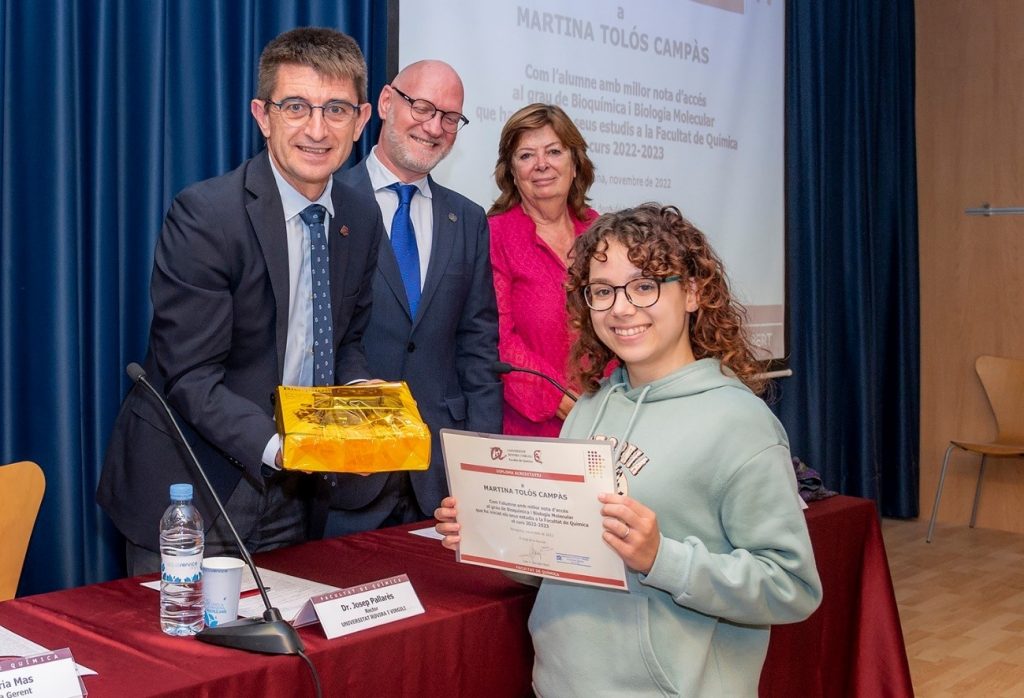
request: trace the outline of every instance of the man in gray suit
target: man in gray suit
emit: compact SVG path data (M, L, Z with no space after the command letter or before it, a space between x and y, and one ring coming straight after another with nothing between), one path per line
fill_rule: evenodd
M469 121L463 115L463 84L455 70L443 62L428 60L406 66L380 94L377 107L384 124L377 146L363 162L338 176L341 181L376 197L388 236L379 246L378 269L374 277L371 319L363 337L364 352L374 378L406 381L432 434L431 464L428 470L359 476L349 475L322 475L316 505L325 521L324 536L337 536L428 518L447 492L438 430L444 427L498 433L502 423L502 385L491 369L497 358L497 314L489 256L489 234L485 213L479 205L435 182L428 173L450 152L459 129Z

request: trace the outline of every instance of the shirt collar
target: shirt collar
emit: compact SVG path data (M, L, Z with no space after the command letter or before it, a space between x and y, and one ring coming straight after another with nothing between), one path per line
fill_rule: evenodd
M366 161L366 165L372 188L376 192L386 188L395 183L400 181L397 176L381 163L376 154L378 146L375 145ZM410 183L416 186L420 194L428 199L431 198L431 194L427 175L422 178Z
M280 173L271 154L270 162L279 193L281 197L285 220L287 221L298 215L311 204L319 204L324 206L330 216L334 217L333 201L332 197L333 177L329 178L326 186L320 197L312 202L294 188Z

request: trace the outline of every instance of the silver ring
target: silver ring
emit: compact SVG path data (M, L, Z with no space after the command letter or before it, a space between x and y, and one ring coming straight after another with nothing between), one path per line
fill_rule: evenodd
M622 540L626 540L629 536L631 532L631 529L628 524L624 524L626 525L626 531L624 535L622 536Z

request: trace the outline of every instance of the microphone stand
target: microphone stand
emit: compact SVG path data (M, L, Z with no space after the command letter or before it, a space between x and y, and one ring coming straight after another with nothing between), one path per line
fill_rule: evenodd
M498 375L502 375L514 372L522 372L537 376L547 381L565 395L575 402L578 400L578 396L573 393L553 378L542 372L533 369L522 367L518 367L503 361L495 361L492 365L492 371Z
M300 655L304 650L304 645L293 626L283 618L279 610L273 607L255 564L194 452L184 435L165 399L148 380L145 371L135 362L127 366L127 374L135 383L143 386L154 395L163 408L181 441L185 446L207 490L211 495L237 544L240 553L252 573L266 609L261 617L243 619L212 628L206 628L195 635L196 639L207 643L258 653Z

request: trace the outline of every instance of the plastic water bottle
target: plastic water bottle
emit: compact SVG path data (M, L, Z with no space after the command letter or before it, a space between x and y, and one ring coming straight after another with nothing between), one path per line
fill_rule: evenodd
M160 523L161 579L160 590L160 621L163 632L176 636L193 635L204 628L204 606L202 594L202 564L204 544L204 527L202 517L192 503L193 489L192 484L172 484L170 488L170 505L165 512Z

